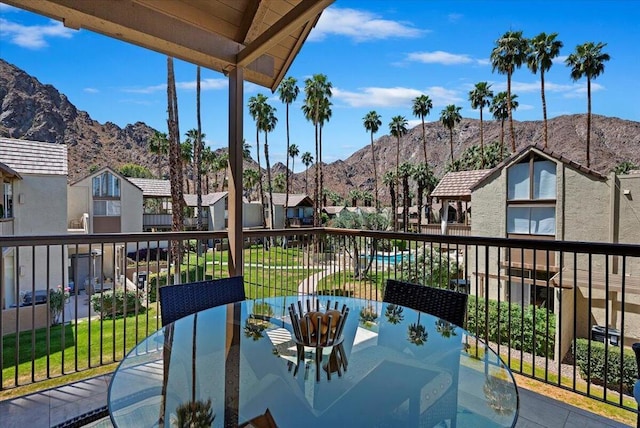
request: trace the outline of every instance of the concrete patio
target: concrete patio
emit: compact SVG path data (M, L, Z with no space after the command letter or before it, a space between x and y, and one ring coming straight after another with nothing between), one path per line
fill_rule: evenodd
M77 416L105 405L107 401L107 392L111 375L104 375L52 389L0 402L0 424L3 428L44 427L55 427ZM532 427L563 428L567 427L594 428L623 427L627 426L561 402L525 389L519 388L520 412L516 428ZM85 426L98 427L113 427L108 417Z

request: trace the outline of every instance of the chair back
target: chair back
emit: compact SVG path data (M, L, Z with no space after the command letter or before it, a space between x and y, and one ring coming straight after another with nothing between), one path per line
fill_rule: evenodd
M634 388L634 397L638 405L637 428L640 428L640 343L632 343L632 348L635 353L636 358L636 362L638 373L637 379Z
M387 279L384 295L384 302L397 304L431 314L456 325L464 328L466 316L468 295L454 291L389 279Z
M162 327L176 320L202 310L226 304L246 300L243 277L241 276L227 278L173 285L163 286L159 288L159 297L161 309Z

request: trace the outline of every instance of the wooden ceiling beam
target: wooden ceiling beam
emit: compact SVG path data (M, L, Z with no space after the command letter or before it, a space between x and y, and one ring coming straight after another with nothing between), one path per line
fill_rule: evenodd
M313 20L317 16L321 14L324 9L334 2L334 0L318 0L313 2L307 1L301 2L269 28L238 53L236 62L238 66L243 67L251 63L260 56L264 54L284 37L290 34L292 31L301 27L306 23Z

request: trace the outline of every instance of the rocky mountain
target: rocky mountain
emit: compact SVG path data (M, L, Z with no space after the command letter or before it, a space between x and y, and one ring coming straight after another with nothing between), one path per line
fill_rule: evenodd
M43 84L20 69L0 59L0 136L68 144L69 180L73 181L88 174L92 167L110 166L116 168L125 163L135 163L146 167L155 173L157 169L158 159L148 151L148 142L155 130L140 121L122 128L110 122L102 124L92 119L87 112L79 111L66 97L50 85ZM594 115L592 121L591 168L605 173L624 160L640 164L640 122ZM348 158L324 166L325 188L346 196L351 189L373 190L371 149L368 144ZM549 148L581 164L585 163L586 114L555 117L549 121ZM439 178L443 175L450 156L449 131L436 121L426 124L429 163ZM454 130L454 156L459 156L468 146L479 144L480 122L473 119L463 119ZM416 163L422 161L422 130L419 124L402 138L400 144L400 156L402 160ZM396 139L388 135L382 135L375 142L380 181L384 171L395 168ZM517 148L542 142L542 121L515 121ZM500 123L486 119L484 123L484 142L500 141ZM293 175L293 192L305 192L305 172ZM272 177L287 169L281 162L272 165ZM324 153L342 142L325 140L323 140ZM314 175L312 166L308 174L308 191L312 192ZM388 190L380 183L381 200L388 200ZM508 129L504 143L509 144ZM246 166L256 166L255 162L247 162ZM302 162L297 157L296 166ZM159 163L167 164L162 158Z

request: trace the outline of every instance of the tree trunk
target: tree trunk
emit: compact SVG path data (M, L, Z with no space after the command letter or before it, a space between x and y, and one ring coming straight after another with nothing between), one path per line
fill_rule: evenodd
M501 129L500 156L501 162L504 158L504 119L502 119L501 122Z
M261 213L262 223L262 227L266 229L266 220L264 212L266 206L265 197L262 180L263 180L260 159L259 134L259 129L256 125L256 152L258 167L258 171L259 179L258 184L262 207Z
M483 109L481 105L480 110L480 141L481 161L481 168L484 169L485 165L484 149L483 138Z
M290 144L289 121L289 105L287 102L286 107L286 168L285 177L286 181L285 192L286 193L285 198L284 215L285 227L289 226L288 225L287 218L287 213L289 198L290 187L289 178L289 154Z
M268 134L265 130L265 140L264 147L266 167L267 177L267 182L269 194L269 207L270 225L270 229L274 229L274 221L275 223L273 204L273 188L271 175L270 164L268 149Z
M399 202L397 199L399 191L399 156L400 142L400 138L399 133L397 137L396 156L396 163L395 180L396 198L395 206L397 207ZM393 211L394 225L394 231L398 231L398 223L397 208Z
M454 158L453 149L453 129L451 128L449 129L450 133L450 147L451 163L453 167Z
M507 104L509 120L511 140L512 152L515 153L516 149L515 137L515 133L513 123L512 111L511 100L511 75L512 73L510 69L507 74Z
M182 180L183 174L181 156L181 150L179 138L178 109L177 97L175 85L175 78L172 57L167 57L168 77L167 91L168 99L168 122L170 153L170 176L172 199L172 231L179 231L183 229L183 213L184 201L182 187ZM174 274L179 281L180 262L181 258L181 246L179 241L172 241L171 249L174 262L175 263Z
M197 230L204 230L202 219L202 157L201 116L200 112L201 76L201 71L200 66L197 66L196 98L197 120L197 140L195 144L194 154L196 166L196 184L197 206ZM201 246L198 244L198 252L200 253Z
M374 147L373 132L371 132L371 144L372 162L374 178L374 187L375 195L374 193L376 211L377 213L380 207L380 206L378 198L379 198L378 189L378 184L377 171L375 151Z
M590 146L591 124L591 84L590 79L591 78L587 77L587 91L588 101L587 124L587 128L586 151L586 164L587 168L590 168Z
M544 69L542 68L540 69L541 81L541 95L543 112L544 128L543 127L544 133L544 148L546 149L548 146L548 135L547 114L546 101L544 87Z

